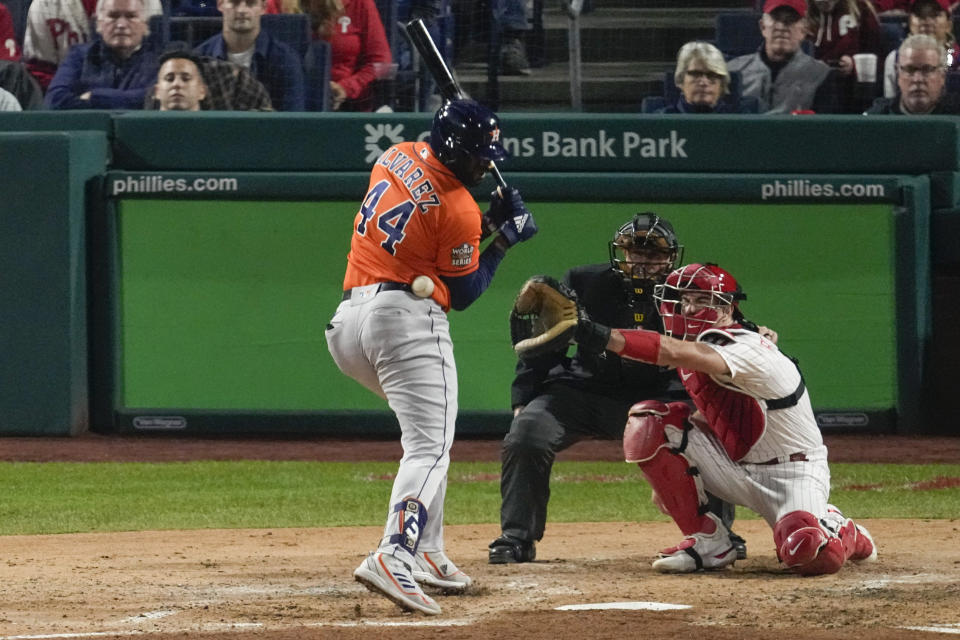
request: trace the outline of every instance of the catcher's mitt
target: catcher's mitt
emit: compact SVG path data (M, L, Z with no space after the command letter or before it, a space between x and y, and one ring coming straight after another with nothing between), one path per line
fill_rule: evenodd
M511 341L518 356L525 359L534 358L549 353L565 350L571 342L577 327L578 319L578 306L575 292L550 276L540 275L532 277L525 282L517 296L510 314Z

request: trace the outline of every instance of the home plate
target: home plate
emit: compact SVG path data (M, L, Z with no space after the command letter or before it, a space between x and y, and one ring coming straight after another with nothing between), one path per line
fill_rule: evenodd
M674 604L668 603L635 601L633 602L618 602L583 604L567 605L556 607L556 610L574 611L593 610L648 610L657 611L691 609L691 605Z

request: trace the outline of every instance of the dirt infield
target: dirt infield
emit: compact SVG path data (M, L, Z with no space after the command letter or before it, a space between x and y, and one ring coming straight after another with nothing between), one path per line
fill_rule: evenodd
M688 638L695 633L711 638L929 638L960 630L960 521L866 520L881 552L879 563L846 567L834 576L799 578L783 572L777 565L769 529L760 520L741 521L736 529L747 539L751 557L726 571L688 576L661 576L650 569L652 553L679 540L675 526L665 523L550 524L534 564L497 566L486 564L486 545L499 531L493 524L447 527L448 552L477 583L465 596L438 596L443 613L435 618L406 613L352 581L351 573L380 534L379 527L320 529L222 530L0 537L0 639L148 636L152 640L179 638L374 639L402 636L452 639L519 638L526 640L578 638ZM0 438L0 460L349 459L392 459L400 454L397 443L313 441L197 440L90 436L73 439ZM833 461L906 462L960 462L960 439L828 436ZM496 459L499 442L461 441L454 446L453 460ZM618 443L579 443L563 459L620 459ZM688 608L567 611L556 607L614 602L682 605Z

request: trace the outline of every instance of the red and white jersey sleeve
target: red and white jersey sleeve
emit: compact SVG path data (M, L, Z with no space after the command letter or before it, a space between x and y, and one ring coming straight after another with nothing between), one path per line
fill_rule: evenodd
M56 66L64 60L70 47L90 41L95 35L94 29L96 0L33 0L28 9L26 29L24 37L23 59L30 62L41 62ZM163 10L160 0L144 0L145 18L161 14Z
M450 304L449 288L438 277L466 275L478 268L482 213L470 193L455 176L434 157L428 144L407 142L395 145L382 154L372 169L368 191L355 218L346 274L344 280L344 289L382 282L411 282L417 275L428 275L436 286L431 297L446 310Z
M808 393L804 392L795 405L781 409L767 410L766 401L791 396L800 385L801 375L796 365L771 342L755 332L744 329L714 329L700 334L698 340L715 350L724 360L730 372L726 375L697 376L707 389L698 391L700 398L709 398L714 405L711 412L700 410L709 418L714 414L710 424L729 452L738 434L748 439L734 445L740 462L763 462L779 457L816 449L822 446L823 441L813 413ZM724 411L723 406L740 408L737 412ZM752 425L738 424L738 421L753 421Z
M20 59L21 53L17 40L12 18L10 13L6 6L0 3L0 60L7 60L16 61Z

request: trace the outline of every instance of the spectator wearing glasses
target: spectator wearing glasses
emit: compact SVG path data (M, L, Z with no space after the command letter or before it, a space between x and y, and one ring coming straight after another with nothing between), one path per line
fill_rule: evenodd
M876 100L866 114L903 115L960 115L960 100L956 95L945 93L947 57L946 51L934 37L922 34L916 34L908 37L901 45L898 51L897 82L899 93L891 98L883 97Z
M801 45L807 34L806 27L807 4L805 0L766 0L760 22L761 31L764 41L757 52L735 58L728 63L728 70L740 72L742 80L742 95L757 97L761 101L760 112L773 114L812 110L819 112L832 113L837 111L837 96L830 78L830 67L801 51Z
M909 34L923 34L933 36L946 50L947 71L960 69L960 48L952 32L953 28L950 11L950 0L911 0L909 8L908 21ZM884 62L883 72L885 97L894 97L897 92L897 49L889 53Z
M101 0L97 14L97 30L101 37L92 42L72 47L67 57L59 67L50 83L44 102L46 108L59 109L141 109L144 102L146 90L157 77L157 53L144 43L148 30L146 21L144 0Z
M674 80L680 92L677 102L665 106L656 112L669 114L688 113L747 113L752 112L737 101L723 100L730 90L730 76L723 54L713 44L694 40L683 45L678 53Z

